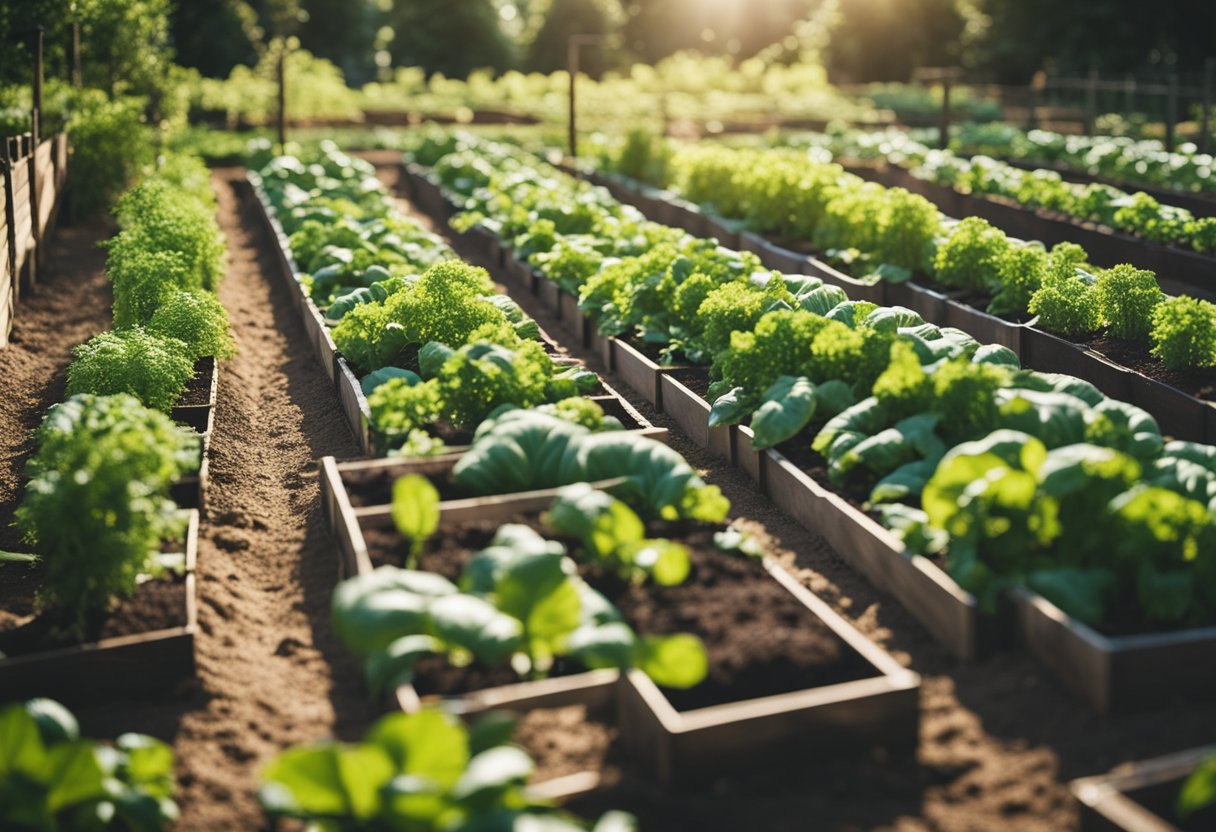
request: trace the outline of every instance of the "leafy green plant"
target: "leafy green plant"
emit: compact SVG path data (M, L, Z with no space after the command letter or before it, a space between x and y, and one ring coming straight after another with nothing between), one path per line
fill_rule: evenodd
M213 294L201 291L176 291L164 300L153 314L146 328L149 333L184 343L187 347L190 357L196 360L205 356L214 356L218 361L235 355L236 348L229 331L229 321L227 311Z
M980 217L966 217L948 235L944 244L938 249L934 263L934 274L942 285L982 292L996 291L1000 288L999 277L1002 262L1010 253L1012 245L1004 233Z
M75 359L68 369L67 396L89 393L101 396L125 393L133 395L148 407L167 412L172 408L194 374L194 361L189 347L177 339L158 336L139 327L134 327L120 331L102 333L72 351Z
M1170 369L1183 369L1216 365L1216 305L1185 296L1179 296L1163 301L1155 306L1152 313L1152 326L1150 337L1153 344L1151 352Z
M1142 340L1147 338L1151 329L1153 309L1166 298L1158 285L1153 271L1139 270L1127 263L1102 272L1094 285L1094 293L1100 314L1106 322L1110 332L1114 337L1132 340Z
M678 453L658 441L620 432L594 433L564 420L529 411L513 411L493 425L482 424L469 451L457 464L452 474L457 484L476 495L508 493L623 478L618 493L645 517L682 518L719 522L725 517L730 505L715 486L708 486Z
M690 570L688 550L683 546L666 539L647 539L643 522L626 504L585 482L564 487L541 521L553 533L575 538L581 541L583 549L593 562L627 580L641 581L651 577L658 585L670 586L682 583Z
M409 541L410 549L407 566L414 567L426 541L438 529L440 516L440 499L438 491L426 477L418 474L410 474L395 480L392 491L392 518L399 533Z
M1049 273L1044 279L1042 285L1030 298L1029 313L1039 316L1039 323L1048 330L1071 336L1082 335L1096 331L1101 325L1101 314L1093 287L1082 277Z
M179 815L174 801L173 754L171 747L149 736L131 733L121 735L112 745L81 738L76 718L59 703L44 698L0 707L0 825L12 832L93 832L100 829L116 832L157 832L168 827Z
M157 310L172 296L192 285L188 264L183 256L176 252L149 250L137 245L129 245L121 234L110 243L107 261L107 274L113 285L113 324L116 329L148 324Z
M113 597L133 594L139 574L157 572L156 556L162 540L176 537L184 527L181 515L168 497L169 486L183 474L198 467L198 436L127 395L107 396L78 395L50 409L37 433L38 450L26 467L30 478L16 519L26 538L46 564L46 598L56 612L79 632L89 616L105 607Z
M1210 757L1198 765L1185 781L1178 797L1176 810L1180 819L1185 821L1197 813L1216 804L1216 757Z
M224 242L212 213L212 205L184 197L171 182L151 177L124 193L114 207L123 231L107 246L111 250L134 247L144 251L164 251L178 254L186 265L191 284L181 288L197 288L215 291L222 277L225 251Z
M437 574L384 567L342 582L335 591L332 610L335 630L349 648L365 658L369 687L378 691L410 682L417 659L432 652L469 655L486 667L523 666L533 678L547 675L556 657L567 656L589 668L640 667L662 685L691 688L706 674L706 655L698 639L685 635L637 637L610 603L578 577L561 544L543 539L528 526L506 525L500 528L488 547L466 564L458 587Z
M274 758L263 772L259 797L264 810L272 816L306 819L317 832L409 830L413 832L450 832L479 829L543 829L549 832L580 832L588 826L528 794L526 787L535 765L523 750L510 744L514 720L490 713L467 729L456 717L434 708L412 713L389 714L374 724L359 743L324 742L308 747L293 747ZM593 832L637 832L632 817L612 811L595 824Z

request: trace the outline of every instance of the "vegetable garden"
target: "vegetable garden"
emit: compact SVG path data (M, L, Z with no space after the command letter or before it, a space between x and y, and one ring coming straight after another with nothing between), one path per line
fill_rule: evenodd
M1211 157L1194 145L1022 130L998 121L933 131L875 127L873 103L833 89L803 44L796 60L677 57L589 85L594 131L558 147L546 126L385 125L373 143L196 135L225 149L206 162L176 139L172 96L53 87L49 108L64 130L41 142L42 76L27 137L5 145L0 444L0 829L18 832L151 832L194 829L381 830L1209 829L1216 815L1216 233ZM392 115L401 97L489 110L501 99L545 118L565 107L554 74L451 79L387 70L358 94ZM287 38L223 81L197 78L183 86L245 119L285 89ZM296 52L293 66L337 101L348 91L334 66ZM718 123L708 139L668 123L670 90L680 117ZM894 85L870 95L938 100ZM994 119L992 102L967 99L967 108ZM815 94L774 106L810 80ZM855 120L806 127L822 113Z

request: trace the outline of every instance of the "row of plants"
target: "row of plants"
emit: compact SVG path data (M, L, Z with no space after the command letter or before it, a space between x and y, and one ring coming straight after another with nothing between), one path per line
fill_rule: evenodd
M824 147L810 150L737 148L709 145L672 146L645 133L634 132L619 147L606 150L599 161L603 168L669 188L718 215L742 221L747 228L799 244L810 242L828 259L858 278L899 282L912 279L977 300L990 313L1022 321L1033 317L1040 328L1077 339L1104 332L1116 338L1145 344L1168 369L1216 366L1216 305L1184 296L1168 297L1160 290L1155 273L1126 264L1103 270L1091 265L1082 246L1064 242L1048 250L1039 243L1015 240L980 217L951 220L926 199L901 188L886 188L845 171Z
M1212 154L1200 153L1195 143L1183 142L1170 152L1159 140L1140 140L1125 136L1071 135L1040 129L1023 131L1011 124L963 124L952 134L951 146L960 151L1014 159L1037 164L1057 164L1111 179L1188 192L1209 193L1216 191L1216 168Z
M827 148L836 158L858 158L884 160L908 169L917 178L970 194L1008 198L1023 206L1060 212L1076 219L1094 222L1150 241L1189 249L1206 254L1216 252L1216 217L1196 218L1185 208L1161 203L1144 192L1131 193L1100 183L1080 184L1067 181L1057 171L1045 169L1028 170L985 155L961 155L951 150L934 149L900 131L873 132L841 131L790 139L795 143Z
M1165 441L1151 416L1133 406L1110 399L1081 379L1021 370L1009 349L980 345L961 331L933 326L909 310L855 302L815 278L764 272L747 255L719 250L704 272L681 245L650 243L681 233L655 228L626 205L512 147L451 135L422 137L410 154L468 207L456 224L486 224L557 282L580 282L580 308L601 322L604 334L620 334L694 363L709 364L711 425L751 420L758 447L778 445L877 516L914 551L933 555L990 610L1006 587L1028 584L1075 617L1108 630L1189 626L1213 619L1214 450L1206 445ZM937 220L906 194L895 194L886 210L862 213L889 251L928 257L930 236L900 233L899 208Z
M115 600L133 597L142 581L184 568L182 559L162 556L162 543L181 540L187 520L170 498L170 487L200 467L201 438L193 429L175 423L169 414L195 375L196 362L204 356L226 357L233 352L226 312L213 293L223 272L223 242L212 214L215 206L207 169L195 159L171 156L120 199L114 209L122 230L108 243L107 272L114 286L114 331L102 333L74 350L75 359L68 369L67 400L50 408L35 435L37 450L25 467L28 481L15 519L32 551L7 558L34 563L42 570L38 617L31 626L34 642L14 642L21 652L92 639Z
M548 352L536 324L508 296L497 293L486 271L459 261L449 247L415 220L396 211L370 166L326 144L305 162L295 157L277 157L261 168L261 181L286 234L306 291L327 317L337 349L360 375L375 430L386 451L403 456L431 455L468 443L481 423L503 406L545 406L549 412L598 430L620 429L621 424L585 395L602 389L597 375Z

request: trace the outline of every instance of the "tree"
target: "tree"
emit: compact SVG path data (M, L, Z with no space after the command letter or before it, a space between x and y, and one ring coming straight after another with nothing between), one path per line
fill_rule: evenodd
M440 73L450 77L465 77L473 69L486 68L501 71L511 68L515 62L514 45L501 27L499 12L491 0L397 0L389 14L389 23L396 34L389 49L395 66L421 66L429 74Z
M571 35L587 34L600 35L603 39L601 43L580 53L580 69L593 77L599 77L604 70L617 62L620 45L620 28L624 20L624 13L618 0L552 0L547 9L534 13L539 20L527 48L526 70L547 73L568 67L568 42Z

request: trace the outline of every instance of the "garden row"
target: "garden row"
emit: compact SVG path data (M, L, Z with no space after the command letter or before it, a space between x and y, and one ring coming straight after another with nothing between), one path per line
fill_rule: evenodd
M730 505L619 398L633 424L606 412L603 383L591 372L545 352L553 343L505 296L494 294L485 272L453 259L452 252L408 218L393 211L367 166L325 147L316 158L268 160L252 181L282 248L283 275L295 285L304 314L331 329L338 371L371 392L360 423L373 427L375 447L391 449L391 458L357 462L322 461L323 494L349 577L334 594L334 625L344 642L366 661L368 687L413 715L429 714L433 702L473 718L498 707L516 711L570 705L615 706L622 746L661 784L691 781L810 742L908 748L915 742L917 680L770 561L758 559L755 542L723 522ZM285 814L309 814L302 794L269 809ZM756 618L725 630L713 622L751 610ZM554 782L543 787L551 793L568 790Z
M1209 298L1213 296L1211 273L1216 261L1216 218L1210 210L1199 215L1170 202L1163 203L1141 190L1131 194L1104 183L1081 184L1068 181L1056 170L1026 169L985 156L963 157L950 151L933 149L900 132L858 133L800 136L789 141L826 149L861 176L889 187L904 187L927 198L948 214L985 217L1009 233L1050 243L1065 241L1083 244L1094 262L1107 267L1129 261L1157 272L1170 291L1198 293Z
M43 240L50 234L58 214L67 173L68 143L66 134L60 134L34 145L33 135L25 135L6 139L2 168L4 184L0 197L0 246L4 247L0 260L0 348L8 343L23 281L29 286L36 281L39 263L44 259Z
M951 145L969 153L990 155L1038 166L1053 166L1067 177L1081 173L1118 186L1129 182L1153 188L1158 199L1164 202L1177 200L1193 211L1216 211L1212 196L1216 191L1216 170L1212 154L1199 152L1194 144L1184 143L1171 152L1166 150L1162 142L1155 140L1139 140L1128 137L1069 135L1043 130L1022 131L1008 124L963 124L953 136Z
M636 134L609 158L609 166L654 181L672 182L695 206L662 192L642 192L635 182L602 180L653 215L756 251L768 266L813 274L847 289L851 297L906 306L933 323L958 327L981 339L1008 346L1027 366L1082 376L1112 397L1128 400L1149 411L1170 435L1199 442L1216 437L1216 410L1207 399L1216 353L1216 306L1184 297L1166 298L1152 273L1126 265L1103 271L1086 264L1087 252L1073 243L1060 243L1048 252L1038 243L1022 243L975 216L959 222L941 215L931 202L902 188L885 188L845 172L839 165L793 150L735 150L714 146L685 147L674 154L645 135ZM832 265L807 252L820 252Z
M890 591L960 655L976 655L1020 632L1028 647L1101 710L1145 704L1203 685L1177 651L1210 652L1214 642L1207 575L1212 566L1211 491L1211 447L1166 440L1145 411L1106 396L1082 379L1021 370L1009 349L981 345L960 330L933 326L908 309L852 300L814 276L767 273L757 259L643 220L636 212L513 147L453 135L421 141L412 156L434 167L413 173L420 203L442 211L440 187L468 209L454 224L494 231L508 260L528 257L511 268L551 298L577 331L584 317L595 321L599 345L610 335L608 355L627 380L636 356L649 365L630 382L688 426L690 434L751 472L777 504L818 532L877 586ZM751 427L731 426L753 414Z
M114 206L121 230L107 245L107 272L114 289L113 329L76 348L68 371L67 400L50 408L36 434L37 450L25 469L29 478L15 518L32 552L5 554L7 576L31 596L14 600L31 614L0 636L0 701L30 700L0 709L0 732L6 739L4 769L8 798L0 809L1 826L26 829L33 818L65 828L86 828L89 817L130 828L159 829L176 817L170 748L152 737L126 733L112 746L81 740L75 718L54 698L78 704L166 690L194 673L195 577L199 515L205 493L208 447L215 408L217 361L232 353L227 314L213 293L223 273L224 244L217 225L209 172L196 158L167 157ZM14 572L32 570L22 581Z

